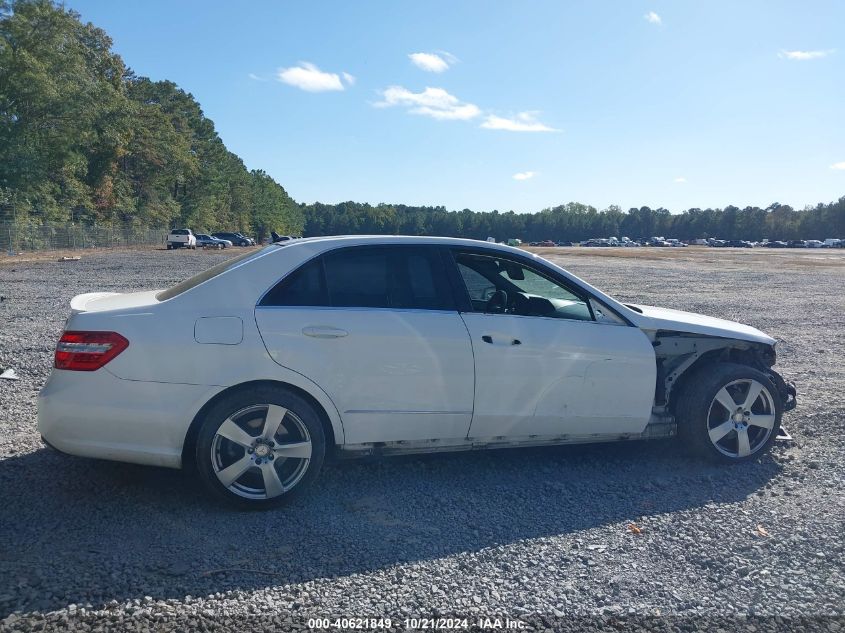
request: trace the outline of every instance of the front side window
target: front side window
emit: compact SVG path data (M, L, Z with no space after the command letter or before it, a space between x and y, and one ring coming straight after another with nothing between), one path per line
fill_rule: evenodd
M471 253L456 253L455 261L468 292L474 311L498 314L507 314L592 321L593 315L587 302L587 298L538 271L517 261L494 256Z
M295 306L445 310L454 310L454 303L439 253L433 249L417 247L391 246L387 247L350 247L321 256L304 265L277 284L261 301L261 306Z

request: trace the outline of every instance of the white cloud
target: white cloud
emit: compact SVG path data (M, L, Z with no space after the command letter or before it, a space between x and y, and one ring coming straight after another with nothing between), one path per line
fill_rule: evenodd
M651 24L662 25L662 18L658 14L653 11L650 11L642 17Z
M414 65L423 70L428 72L441 73L447 70L456 60L454 56L444 51L438 53L428 53L420 52L409 54L408 56Z
M518 132L556 132L561 131L541 123L536 118L536 112L522 112L511 118L506 118L491 114L487 116L481 126L482 128Z
M356 82L356 80L355 76L351 75L352 74L345 72L341 72L342 76L344 80L349 86L353 86Z
M780 58L797 61L804 61L826 57L834 52L834 49L829 49L827 50L815 50L809 51L794 50L792 51L782 50L777 54Z
M830 165L830 168L834 170L840 170L845 171L845 161L841 161Z
M307 62L301 62L298 66L278 69L277 77L279 81L296 87L309 92L338 91L344 90L344 86L339 75L335 73L325 72L321 70L314 64ZM354 78L344 72L344 77L350 85L354 82Z
M513 179L519 181L523 181L528 180L532 178L536 175L536 172L530 171L526 171L524 172L519 172L512 175Z
M426 116L440 120L466 120L471 119L479 115L481 111L476 105L462 102L442 88L436 88L426 87L421 93L415 93L401 86L390 86L382 92L383 100L374 104L377 107L403 106L408 108L410 113Z
M251 72L247 74L249 78L256 81L265 82L269 80L256 74Z
M680 176L682 177L678 177L674 178L674 182L677 183L686 183L687 181L686 177Z

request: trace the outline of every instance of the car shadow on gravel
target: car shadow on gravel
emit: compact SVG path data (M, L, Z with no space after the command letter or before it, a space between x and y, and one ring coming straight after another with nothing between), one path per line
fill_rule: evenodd
M311 491L289 507L267 512L242 512L223 507L206 496L194 479L183 472L73 458L45 449L0 460L0 618L12 612L50 611L73 603L99 605L148 596L159 599L199 596L236 589L250 590L389 569L397 565L474 552L484 549L609 526L622 535L628 520L647 526L649 516L741 501L765 485L781 468L772 455L752 463L724 467L684 457L675 442L664 442L501 450L343 462L329 465Z

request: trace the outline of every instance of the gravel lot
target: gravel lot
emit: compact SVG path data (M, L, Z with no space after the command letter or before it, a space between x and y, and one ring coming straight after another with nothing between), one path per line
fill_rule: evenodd
M518 619L528 627L577 630L641 625L651 629L680 630L707 626L758 631L801 627L845 631L845 403L845 251L772 252L695 249L662 253L550 249L547 253L575 273L624 300L695 311L749 323L778 338L779 370L799 387L799 406L784 419L796 442L779 444L761 461L725 469L687 458L674 442L497 451L342 463L328 466L312 491L291 508L264 513L235 512L210 501L188 473L66 457L44 447L37 433L35 397L50 372L53 349L75 294L97 290L138 290L167 286L232 254L184 251L86 252L80 262L0 258L0 369L14 367L21 380L0 382L0 630L263 630L305 627L309 617L389 617L403 627L403 618L445 615ZM627 528L633 521L643 532L637 536Z

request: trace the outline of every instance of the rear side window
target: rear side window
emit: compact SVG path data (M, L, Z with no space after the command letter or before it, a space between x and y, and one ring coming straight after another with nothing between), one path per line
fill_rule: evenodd
M329 306L325 286L322 262L319 258L307 263L288 276L267 293L259 304L265 306Z
M324 261L325 275L328 293L332 307L392 307L388 281L391 274L391 253L386 249L354 249L349 251L325 256Z
M441 310L455 310L453 300L439 253L435 249L416 247L390 246L386 247L352 247L329 253L306 264L277 284L261 301L261 306L284 306L347 307Z

